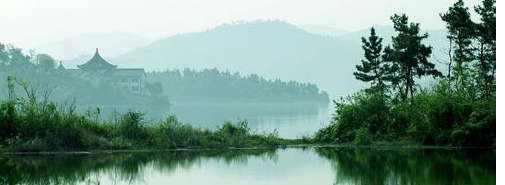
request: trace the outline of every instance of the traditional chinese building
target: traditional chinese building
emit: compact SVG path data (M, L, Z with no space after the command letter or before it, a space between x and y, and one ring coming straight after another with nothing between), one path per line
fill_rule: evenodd
M68 69L75 73L84 74L104 78L111 82L111 84L119 86L125 88L128 92L138 94L146 94L146 80L146 74L144 68L117 68L117 65L111 64L102 58L99 53L97 48L94 56L90 60L83 64L77 65L78 69ZM57 68L63 69L65 68L61 65Z

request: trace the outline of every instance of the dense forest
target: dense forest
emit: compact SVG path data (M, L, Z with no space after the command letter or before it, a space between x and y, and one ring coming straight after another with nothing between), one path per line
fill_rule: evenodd
M117 86L111 86L109 82L103 79L89 75L85 76L74 75L63 69L58 69L56 61L50 55L44 54L37 54L31 50L27 56L22 50L11 45L5 45L0 42L0 85L4 90L7 87L6 80L8 76L13 76L13 80L17 81L19 84L14 91L25 96L30 96L31 93L36 93L35 96L46 96L52 100L59 102L65 102L70 103L74 101L79 104L91 104L95 105L112 104L123 104L134 105L143 104L168 106L169 103L166 97L161 97L144 96L132 94ZM7 91L3 90L0 93L0 97L7 97ZM29 87L34 92L28 92Z
M163 94L170 97L173 102L183 101L230 102L306 102L310 103L325 102L329 101L328 95L325 91L320 91L315 84L292 81L286 82L279 79L273 80L267 80L255 74L244 76L237 72L233 73L227 71L220 71L217 69L204 69L199 71L186 68L182 70L167 70L160 72L151 72L147 74L147 80L155 82L160 82L163 89Z
M391 17L397 35L392 38L392 44L383 47L381 38L371 28L371 35L367 38L362 38L364 58L354 73L357 80L370 83L370 87L335 102L336 111L330 125L316 133L315 139L320 142L331 142L365 144L384 141L412 141L428 145L477 146L495 146L496 139L496 0L483 0L482 4L473 8L479 21L472 20L469 8L465 6L462 0L458 0L447 12L440 15L441 19L446 23L448 52L447 71L438 71L430 58L433 48L422 43L430 36L421 32L420 23L410 22L406 14L396 14ZM435 83L428 88L421 88L418 83L419 77L435 77Z

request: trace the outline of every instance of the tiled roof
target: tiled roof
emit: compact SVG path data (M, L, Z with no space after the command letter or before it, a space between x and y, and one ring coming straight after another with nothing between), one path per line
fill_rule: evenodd
M99 54L97 48L96 51L93 57L87 62L81 65L78 65L78 68L83 69L113 69L117 67L116 65L113 65L104 60Z

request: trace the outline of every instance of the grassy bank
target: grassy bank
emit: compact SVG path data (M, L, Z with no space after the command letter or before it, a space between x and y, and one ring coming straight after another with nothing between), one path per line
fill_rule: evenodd
M214 130L196 127L181 123L176 116L170 116L163 120L155 122L145 122L143 113L131 111L108 120L99 120L100 109L90 109L84 113L77 113L75 104L63 105L55 103L45 98L39 100L32 89L26 89L26 96L15 94L15 83L11 78L8 82L9 94L7 98L0 101L0 147L2 151L18 152L65 151L117 150L144 149L210 149L221 148L270 147L295 143L297 141L280 139L277 133L256 134L251 132L246 120L241 120L234 122L227 121L221 126Z

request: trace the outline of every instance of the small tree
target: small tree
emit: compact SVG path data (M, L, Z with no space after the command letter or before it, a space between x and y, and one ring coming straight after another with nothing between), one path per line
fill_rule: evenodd
M370 31L371 33L367 41L367 39L363 37L360 39L362 39L364 54L365 59L361 61L363 63L360 65L356 65L357 71L353 73L357 79L366 82L372 81L372 86L378 86L382 91L385 86L383 76L388 72L388 66L383 62L382 57L382 38L376 36L375 29L372 27Z

